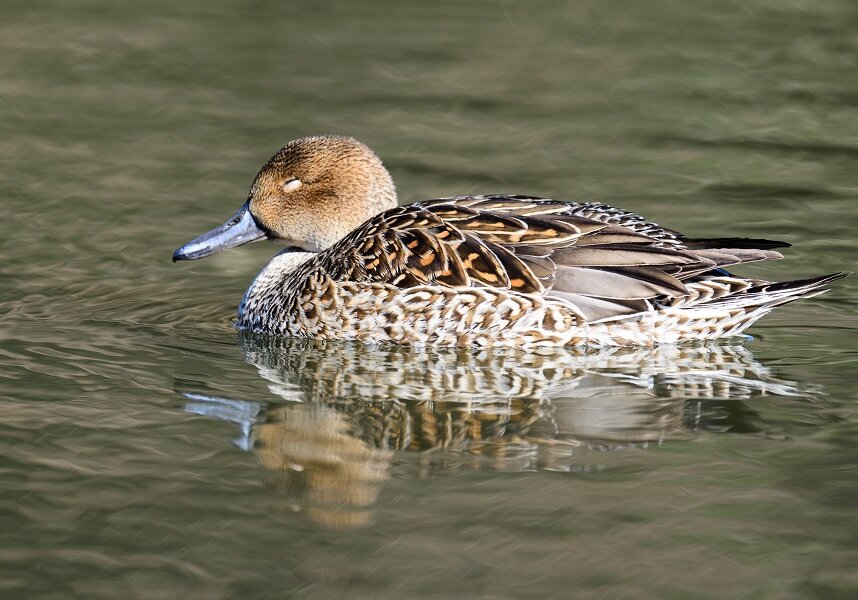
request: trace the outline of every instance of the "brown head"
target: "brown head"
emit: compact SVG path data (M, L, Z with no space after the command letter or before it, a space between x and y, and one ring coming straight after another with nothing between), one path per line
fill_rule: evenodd
M393 180L380 160L367 146L351 138L338 136L313 136L292 141L275 154L260 170L251 186L247 202L227 223L193 240L176 251L173 256L173 261L201 258L225 249L264 238L271 239L303 251L319 252L329 247L372 216L398 205Z

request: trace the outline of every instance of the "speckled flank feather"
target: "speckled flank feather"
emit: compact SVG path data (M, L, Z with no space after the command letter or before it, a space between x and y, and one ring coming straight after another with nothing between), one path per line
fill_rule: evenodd
M789 244L758 239L736 238L694 239L646 220L637 214L598 203L573 203L518 195L454 196L398 207L392 181L376 156L358 141L338 137L315 137L291 142L256 175L247 207L267 236L291 246L273 259L249 288L239 308L238 327L248 330L293 336L441 346L648 345L737 335L777 305L824 291L822 287L844 274L786 283L774 283L733 276L724 268L743 263L783 258L775 249Z
M259 302L256 296L247 297L241 307L239 326L248 330L302 337L448 346L458 345L527 347L565 345L645 346L691 340L704 340L738 335L778 304L801 297L795 295L770 304L753 303L747 306L724 307L682 299L674 305L658 304L651 310L627 317L586 323L574 305L545 296L531 295L488 288L457 289L434 286L418 286L404 291L387 284L336 283L328 279L325 283L310 282L310 290L323 292L291 299L289 304Z

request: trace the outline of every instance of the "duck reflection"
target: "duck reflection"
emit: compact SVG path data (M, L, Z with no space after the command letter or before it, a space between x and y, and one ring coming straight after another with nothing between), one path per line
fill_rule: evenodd
M234 422L243 430L236 444L253 452L271 474L267 483L293 499L293 506L318 522L337 527L359 526L371 520L371 508L396 459L396 451L414 451L420 471L467 467L507 470L573 469L581 452L644 446L703 430L713 432L756 432L763 427L750 399L764 395L803 396L818 394L820 390L776 377L742 345L719 343L651 348L555 349L543 351L385 348L326 341L301 340L242 334L241 341L247 361L256 367L277 399L267 402L244 402L186 392L188 411Z

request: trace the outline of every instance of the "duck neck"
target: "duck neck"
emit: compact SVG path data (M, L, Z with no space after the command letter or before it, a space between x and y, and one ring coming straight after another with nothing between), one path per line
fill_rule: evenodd
M275 255L256 277L246 292L238 309L238 324L240 328L254 329L254 324L260 319L268 318L267 314L276 306L278 297L282 302L284 284L289 276L300 266L318 254L311 252L304 252L287 249Z

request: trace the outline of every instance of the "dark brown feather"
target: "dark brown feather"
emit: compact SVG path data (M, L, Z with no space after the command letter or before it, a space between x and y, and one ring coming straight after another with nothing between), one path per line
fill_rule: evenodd
M692 248L684 248L682 236L631 213L598 204L574 204L516 196L465 196L428 201L387 211L371 219L325 252L313 263L335 281L389 282L401 288L425 285L456 287L487 286L533 294L543 294L572 303L589 319L604 319L646 310L651 300L689 294L682 281L724 265L780 257L766 240L744 240L734 248L717 247L716 240L689 240Z

